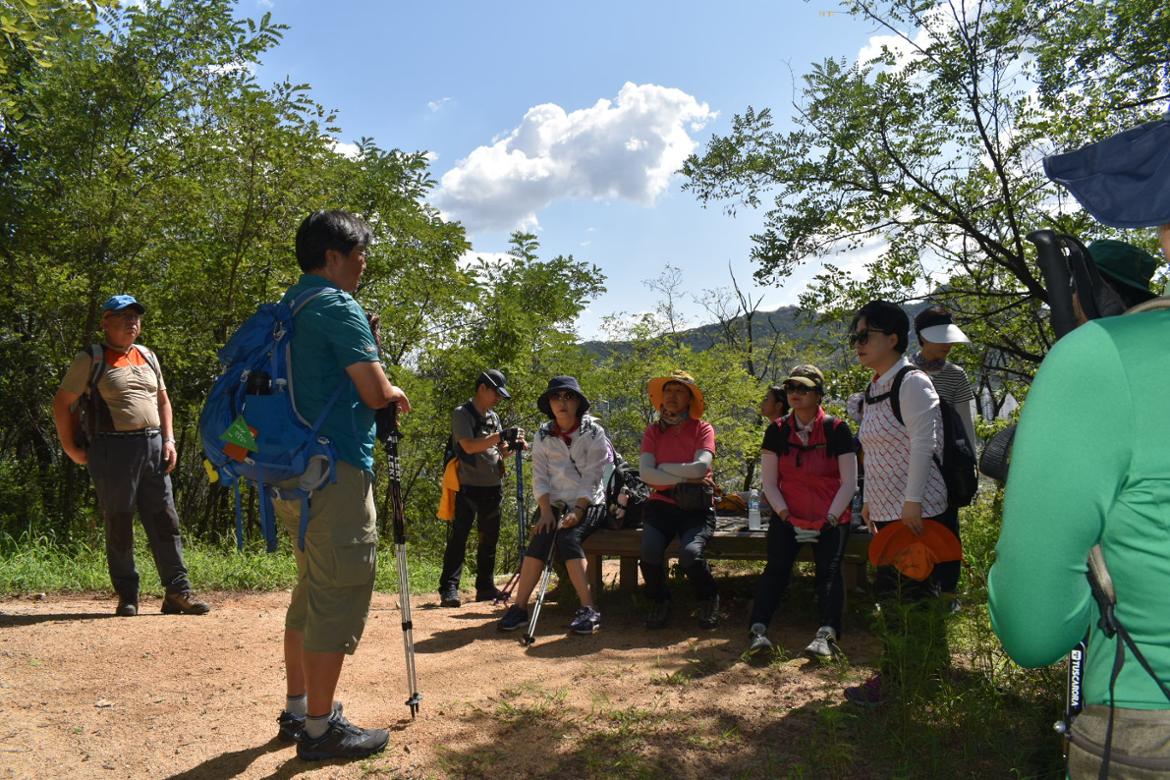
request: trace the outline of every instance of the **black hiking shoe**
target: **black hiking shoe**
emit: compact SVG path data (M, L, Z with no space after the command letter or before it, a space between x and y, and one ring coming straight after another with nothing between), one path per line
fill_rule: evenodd
M653 602L645 620L645 626L649 629L661 629L665 627L669 620L671 609L671 603L669 599L657 602Z
M479 602L499 601L505 594L497 588L494 587L489 590L477 590L475 601Z
M440 606L451 608L461 606L461 601L457 591L452 590L450 591L440 592Z
M720 608L720 600L718 595L716 595L700 603L698 618L698 624L700 628L707 629L713 629L717 627L720 617L719 606Z
M138 605L137 598L120 597L115 612L116 616L127 617L137 616L138 612Z
M283 709L277 719L279 728L277 738L284 742L296 742L302 738L306 718L302 715L295 715ZM333 717L344 720L342 703L335 700L333 704Z
M162 614L204 615L210 611L210 606L206 603L197 600L193 592L189 590L176 593L168 593L164 598L161 610Z
M498 630L503 631L513 631L518 629L527 625L529 618L526 610L518 605L512 605L507 610L497 625Z
M337 712L331 718L327 730L319 737L314 739L303 733L297 744L297 755L301 760L310 761L363 758L382 751L387 745L389 737L388 732L382 729L363 729L353 725Z

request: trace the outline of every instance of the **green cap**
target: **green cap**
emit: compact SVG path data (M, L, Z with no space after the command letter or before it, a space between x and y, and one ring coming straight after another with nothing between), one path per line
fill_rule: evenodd
M824 376L820 369L813 365L809 364L803 364L794 367L789 373L789 376L782 382L800 384L809 387L823 394L824 390Z
M1154 296L1150 289L1150 281L1158 268L1158 261L1149 253L1144 250L1125 242L1105 239L1092 242L1088 247L1089 253L1100 272L1107 276L1110 281L1114 281Z

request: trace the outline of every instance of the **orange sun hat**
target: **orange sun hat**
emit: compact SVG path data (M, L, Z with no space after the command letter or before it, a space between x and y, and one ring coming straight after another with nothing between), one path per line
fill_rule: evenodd
M868 552L870 562L875 566L892 565L904 575L917 581L925 581L937 563L959 560L961 556L961 544L956 535L939 522L932 520L923 520L923 533L917 536L902 522L890 522L871 540Z
M673 370L669 376L652 378L648 384L648 392L652 405L656 410L660 408L662 403L662 391L664 386L672 381L687 386L691 393L690 416L695 419L701 419L705 409L705 403L703 394L692 376L687 372L680 370Z

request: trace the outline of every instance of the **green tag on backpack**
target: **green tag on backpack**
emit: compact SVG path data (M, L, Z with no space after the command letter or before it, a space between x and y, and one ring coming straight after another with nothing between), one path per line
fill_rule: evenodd
M242 413L232 423L219 437L223 441L236 445L248 451L258 451L258 445Z

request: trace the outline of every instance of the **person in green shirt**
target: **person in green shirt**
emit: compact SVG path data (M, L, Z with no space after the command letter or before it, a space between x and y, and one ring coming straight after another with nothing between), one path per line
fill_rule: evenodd
M1074 733L1106 722L1117 637L1108 638L1098 624L1100 612L1086 578L1089 549L1100 544L1117 593L1116 618L1130 633L1162 685L1170 684L1170 392L1170 309L1158 309L1090 321L1059 341L1045 359L1032 384L1015 440L996 561L988 576L992 625L1010 656L1023 666L1036 667L1057 662L1090 632L1082 686L1086 708L1073 727ZM1153 678L1126 651L1127 660L1116 679L1112 703L1117 708L1112 743L1114 766L1122 753L1143 750L1132 741L1155 719L1162 735L1170 733L1170 703ZM1069 773L1078 777L1075 761Z

